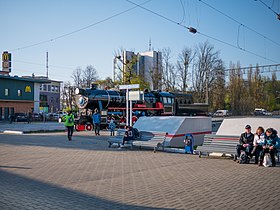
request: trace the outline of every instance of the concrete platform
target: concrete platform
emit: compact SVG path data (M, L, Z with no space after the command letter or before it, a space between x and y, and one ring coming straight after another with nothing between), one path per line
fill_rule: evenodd
M269 128L273 128L280 132L280 118L276 118L252 117L239 117L241 118L236 118L224 119L216 134L219 135L238 136L242 133L243 133L247 124L251 125L252 129L252 133L255 133L258 127L261 126L265 129Z
M59 133L10 135L0 134L0 210L13 209L87 209L140 209L239 209L279 209L280 205L279 193L280 185L280 167L270 168L259 167L253 164L245 165L238 164L231 160L225 159L197 158L199 156L161 152L153 153L152 151L108 148L107 144L108 132L101 131L101 136L93 136L93 132L86 132L74 133L73 141L68 142L65 133Z

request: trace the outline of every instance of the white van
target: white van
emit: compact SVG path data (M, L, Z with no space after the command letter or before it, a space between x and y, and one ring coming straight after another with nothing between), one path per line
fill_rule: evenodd
M218 110L212 115L215 117L224 117L229 116L229 114L228 110Z
M270 116L273 114L264 109L260 108L255 108L254 113L254 115L259 116L261 115Z

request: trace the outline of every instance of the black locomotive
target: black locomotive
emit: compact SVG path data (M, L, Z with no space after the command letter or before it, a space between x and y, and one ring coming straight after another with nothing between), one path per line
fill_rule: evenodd
M133 111L135 115L142 116L149 116L154 115L159 116L161 115L170 116L174 115L179 116L191 116L206 115L208 108L208 104L197 104L193 102L193 98L191 94L177 93L157 91L151 91L145 90L143 93L143 100L133 101ZM79 129L76 125L76 129L81 130L85 129L89 130L92 128L91 125L92 120L91 115L94 109L100 110L102 118L101 125L107 125L107 116L112 114L125 116L126 104L126 96L125 92L118 90L105 90L97 89L97 87L94 83L91 88L86 89L76 88L75 92L76 96L75 97L76 103L79 109L79 115L80 117L77 123L78 126L83 126Z

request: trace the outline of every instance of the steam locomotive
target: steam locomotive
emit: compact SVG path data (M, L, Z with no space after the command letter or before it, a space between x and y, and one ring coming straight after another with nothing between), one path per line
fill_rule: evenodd
M76 88L75 93L75 101L79 109L79 117L76 123L76 130L92 130L92 120L91 116L93 111L97 108L101 114L101 126L107 126L107 119L108 115L125 116L126 106L126 96L125 91L119 90L105 90L97 89L97 84L92 84L91 88L86 89ZM208 104L202 104L194 103L192 95L190 94L144 90L143 95L143 99L138 101L133 101L132 105L134 114L140 116L170 116L174 115L179 116L197 116L206 115L208 108Z

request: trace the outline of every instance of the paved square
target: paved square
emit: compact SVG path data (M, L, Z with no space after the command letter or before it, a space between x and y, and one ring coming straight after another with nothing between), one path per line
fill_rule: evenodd
M259 167L255 165L240 165L231 160L223 159L197 158L199 156L160 152L154 153L152 151L108 148L106 140L108 134L104 131L102 136L94 136L91 131L81 133L74 133L73 141L67 141L66 135L61 133L51 134L40 134L8 135L0 134L0 209L280 209L280 167L270 168Z

